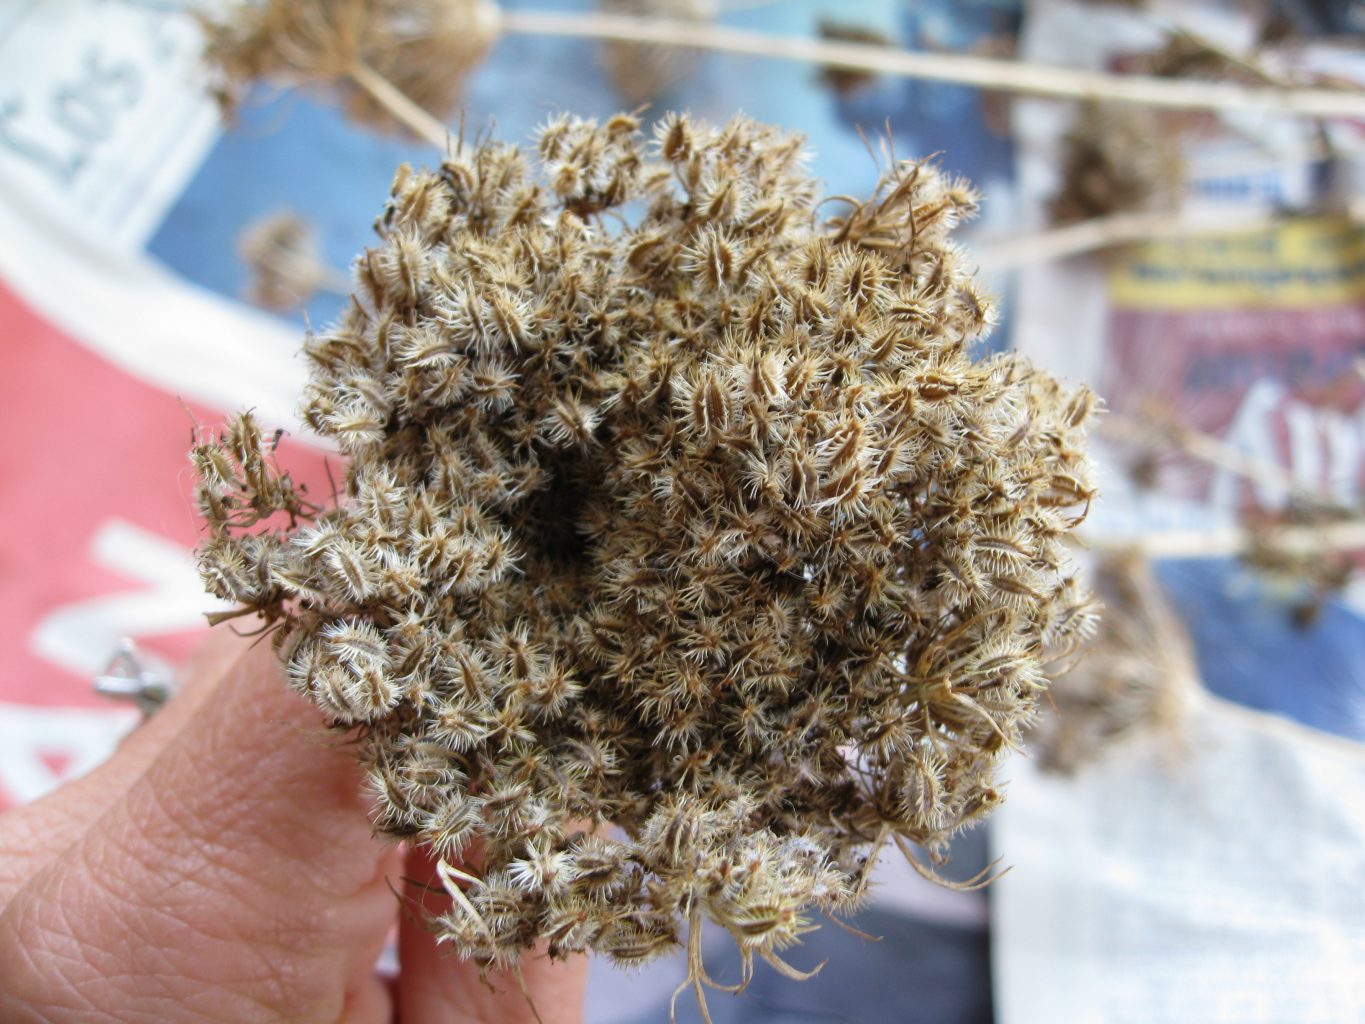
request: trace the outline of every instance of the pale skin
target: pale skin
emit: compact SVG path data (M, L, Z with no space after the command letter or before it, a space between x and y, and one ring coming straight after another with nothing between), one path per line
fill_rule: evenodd
M8 1024L266 1022L373 1024L530 1024L535 1018L527 993L545 1024L581 1024L586 968L583 958L560 964L531 953L521 962L527 995L513 976L480 973L439 946L395 895L436 900L418 881L437 885L430 859L373 838L360 773L343 737L326 729L318 711L286 688L268 643L252 645L230 635L215 635L193 660L185 690L125 741L111 761L34 804L0 815L0 1019ZM375 960L396 925L402 969L396 981L375 976Z

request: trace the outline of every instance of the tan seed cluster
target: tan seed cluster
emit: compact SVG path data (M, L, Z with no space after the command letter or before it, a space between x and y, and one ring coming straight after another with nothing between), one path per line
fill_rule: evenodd
M235 0L219 15L201 15L206 40L205 57L214 77L213 90L226 109L233 109L250 86L264 79L293 85L326 83L343 90L348 114L359 122L386 129L397 128L388 110L348 81L359 65L378 74L414 103L442 118L457 108L463 82L472 67L480 63L498 35L499 9L489 0Z
M250 273L246 295L250 301L272 310L287 311L303 305L320 289L327 285L331 274L323 261L313 226L296 214L287 211L273 213L248 226L238 239L238 253Z
M1163 754L1172 761L1189 752L1182 749L1182 735L1191 697L1200 685L1194 645L1177 611L1159 583L1148 560L1137 552L1117 552L1097 558L1089 577L1106 615L1078 665L1054 685L1036 726L1027 736L1030 751L1043 769L1071 775L1080 772L1137 735L1154 736Z
M1008 355L973 363L967 350L993 317L949 233L977 204L971 190L923 162L890 165L873 197L823 224L799 139L742 118L716 130L669 115L648 145L631 117L597 123L563 116L542 129L536 157L493 142L459 150L433 173L399 170L375 246L357 261L358 291L337 324L307 340L306 420L350 458L343 497L325 510L306 505L247 415L194 452L210 534L199 559L210 590L268 621L291 684L357 737L376 795L379 830L435 849L455 906L433 926L463 957L506 965L541 939L555 956L591 948L622 964L648 960L693 936L693 980L700 991L699 922L710 918L734 936L746 960L770 959L813 925L813 914L849 911L860 900L870 862L888 842L938 848L999 801L994 768L1032 713L1049 663L1089 631L1092 605L1068 569L1064 543L1092 498L1082 434L1096 402Z
M1169 114L1135 107L1089 103L1080 106L1062 141L1061 181L1050 204L1053 221L1064 224L1124 213L1178 209L1185 175L1181 123Z

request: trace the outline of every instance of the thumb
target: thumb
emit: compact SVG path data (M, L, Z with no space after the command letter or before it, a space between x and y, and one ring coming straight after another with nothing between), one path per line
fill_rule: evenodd
M113 756L84 775L66 782L59 790L31 803L7 810L0 817L0 908L8 903L25 881L53 859L60 856L113 804L120 800L185 724L193 720L204 697L247 649L246 640L226 630L216 630L196 649L186 667L184 681L175 700L124 738Z
M338 1021L387 1020L385 991L372 979L372 965L396 913L386 877L394 858L371 834L358 766L309 704L286 688L267 644L248 651L201 695L198 713L180 729L134 782L66 850L29 878L0 914L0 1020Z

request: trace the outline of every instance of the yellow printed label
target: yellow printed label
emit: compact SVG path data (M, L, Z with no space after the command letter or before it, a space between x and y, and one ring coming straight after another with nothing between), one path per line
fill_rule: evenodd
M1138 310L1289 309L1318 308L1365 300L1365 228L1341 220L1311 219L1253 232L1145 243L1123 256L1109 277L1113 308Z

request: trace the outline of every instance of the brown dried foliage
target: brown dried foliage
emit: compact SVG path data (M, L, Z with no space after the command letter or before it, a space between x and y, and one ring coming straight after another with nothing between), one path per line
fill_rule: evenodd
M1283 527L1328 529L1334 525L1344 525L1365 520L1365 509L1337 508L1292 503L1280 514L1251 512L1245 516L1250 541L1243 556L1245 563L1261 574L1271 593L1281 598L1288 606L1292 623L1305 630L1316 624L1330 600L1340 596L1361 574L1363 560L1359 551L1324 548L1320 550L1296 550L1283 544L1280 535Z
M1189 700L1200 682L1192 641L1147 561L1139 552L1118 552L1099 559L1093 575L1093 589L1104 605L1105 616L1079 664L1052 687L1036 728L1027 737L1043 769L1069 774L1080 771L1129 738L1139 734L1156 735L1170 756L1177 755Z
M619 95L627 104L636 105L652 102L685 80L698 67L700 51L682 47L609 40L600 45L601 62ZM701 24L712 21L715 16L714 0L598 0L597 6L604 14L667 19Z
M702 990L698 923L708 917L734 936L746 961L770 960L811 927L812 912L847 912L859 902L870 862L889 841L938 849L999 802L995 766L1033 712L1048 661L1077 643L1093 622L1090 602L1069 571L1064 544L1093 495L1082 437L1095 402L1009 355L973 363L967 349L993 318L949 234L977 205L971 190L925 163L893 163L873 197L821 226L799 139L741 118L715 130L670 115L647 146L630 116L603 123L560 117L540 132L538 159L494 142L459 150L434 173L399 171L374 247L357 262L358 292L335 326L307 340L306 420L350 457L344 496L332 507L312 512L273 467L248 416L194 451L209 534L199 559L209 590L270 622L290 683L356 736L376 792L379 831L434 848L456 906L432 925L441 939L481 965L507 964L543 939L555 957L591 948L622 964L647 960L689 938L693 985Z
M1122 213L1177 208L1184 175L1180 125L1169 114L1128 106L1089 103L1082 105L1062 141L1061 184L1050 205L1054 222L1071 223Z
M315 233L311 225L296 214L285 211L271 214L252 224L243 232L238 241L238 251L250 274L246 296L254 303L276 311L292 310L302 305L329 282L330 272L322 260Z
M850 42L873 46L890 47L895 43L882 32L856 24L849 24L822 18L816 28L821 39L839 42ZM877 77L875 73L840 67L825 67L820 70L820 80L840 96L849 96L861 91L875 83Z
M342 90L348 114L361 123L391 130L397 127L387 109L347 80L358 64L371 68L419 106L443 118L458 106L463 80L482 59L497 36L498 9L488 0L237 0L220 15L201 15L206 40L205 55L214 76L213 91L227 110L235 108L247 89L260 80L274 80L286 85L327 84Z

